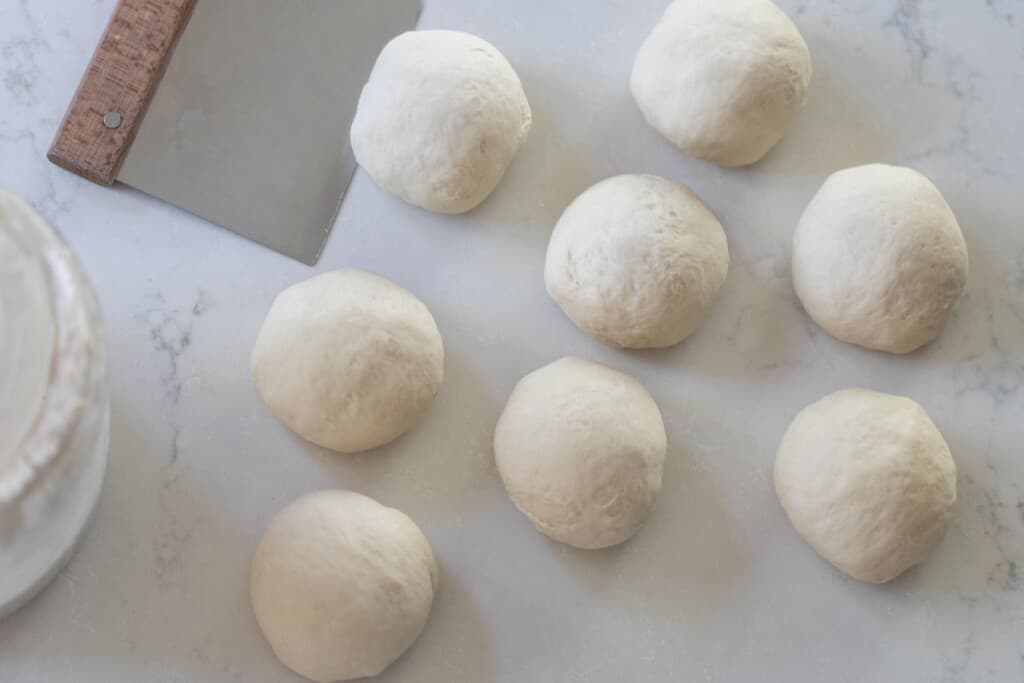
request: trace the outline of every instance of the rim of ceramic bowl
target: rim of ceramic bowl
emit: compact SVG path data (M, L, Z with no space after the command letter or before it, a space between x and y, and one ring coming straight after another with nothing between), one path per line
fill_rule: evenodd
M27 266L41 273L48 290L54 336L46 391L36 408L32 424L14 448L13 453L0 468L0 509L16 503L33 490L60 461L94 393L97 363L103 362L99 333L100 325L95 295L66 244L32 206L11 192L0 188L0 228L17 248L25 254Z

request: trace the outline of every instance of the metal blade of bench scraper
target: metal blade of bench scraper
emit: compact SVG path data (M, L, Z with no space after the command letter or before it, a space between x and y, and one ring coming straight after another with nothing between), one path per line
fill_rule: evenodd
M199 0L117 178L123 182L306 263L317 262L355 167L348 141L349 128L362 87L380 50L392 37L415 26L420 10L420 0Z

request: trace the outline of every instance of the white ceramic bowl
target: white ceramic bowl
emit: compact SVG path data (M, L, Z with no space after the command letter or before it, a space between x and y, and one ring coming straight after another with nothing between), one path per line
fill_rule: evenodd
M101 325L94 292L67 246L35 211L15 195L0 189L0 617L10 613L50 582L70 556L96 504L103 479L108 442L109 403Z

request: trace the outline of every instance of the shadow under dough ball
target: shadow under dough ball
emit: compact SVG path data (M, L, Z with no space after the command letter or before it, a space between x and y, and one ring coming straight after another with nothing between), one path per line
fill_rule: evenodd
M968 255L964 237L954 215L937 188L925 176L909 168L876 164L841 170L831 175L807 206L794 232L792 260L793 286L806 312L834 338L870 349L907 354L941 335L952 309L961 296L968 277Z
M770 0L674 0L637 53L631 79L632 96L650 125L681 149L694 157L725 166L742 166L756 163L787 133L805 106L812 70L809 49L793 22Z
M497 424L494 445L497 468L512 501L540 532L553 539L583 549L597 549L621 543L631 537L651 515L661 483L667 440L660 410L646 389L632 377L596 362L568 356L526 375L515 387Z
M527 137L532 121L531 109L517 73L501 53L491 44L471 34L444 29L403 33L385 45L360 96L351 131L351 144L357 161L381 188L405 201L433 212L449 214L463 213L477 206L495 189Z
M444 353L442 338L428 308L410 292L382 277L359 270L346 269L325 273L287 288L276 298L261 329L252 354L252 373L260 394L274 415L300 436L320 446L343 453L359 452L384 445L408 431L421 419L439 391L443 379Z
M279 660L294 672L320 683L329 683L378 675L404 653L420 635L427 621L438 584L438 570L430 544L416 524L403 513L360 494L341 490L329 490L306 494L280 511L271 521L256 550L251 564L250 593L257 622Z
M676 344L692 334L706 318L726 278L729 262L728 241L720 223L689 188L675 181L651 175L621 175L601 181L581 194L564 212L553 231L546 254L545 283L551 297L578 328L607 345L628 348L662 348Z
M956 495L956 467L944 438L922 407L911 399L863 389L847 389L831 394L800 411L785 433L775 458L774 477L778 499L799 534L822 557L856 580L873 583L886 582L927 559L943 537Z

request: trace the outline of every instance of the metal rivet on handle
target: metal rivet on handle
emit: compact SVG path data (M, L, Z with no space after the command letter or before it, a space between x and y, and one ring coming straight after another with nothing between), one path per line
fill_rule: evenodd
M102 120L105 127L109 129L117 129L123 123L123 117L118 111L110 111L105 114L104 115Z

